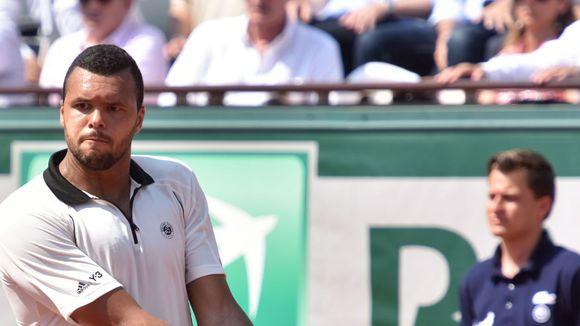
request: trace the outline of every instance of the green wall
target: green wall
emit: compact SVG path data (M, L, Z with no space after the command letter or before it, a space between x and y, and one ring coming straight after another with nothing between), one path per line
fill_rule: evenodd
M560 176L579 176L580 158L580 109L570 105L528 105L497 107L469 106L446 107L441 106L398 106L384 107L336 107L298 108L282 107L260 108L148 108L144 128L137 140L263 140L316 141L319 147L318 174L324 176L482 176L484 161L495 151L516 147L527 147L540 151L552 161ZM20 108L0 110L0 174L9 173L9 145L14 140L63 140L57 108Z

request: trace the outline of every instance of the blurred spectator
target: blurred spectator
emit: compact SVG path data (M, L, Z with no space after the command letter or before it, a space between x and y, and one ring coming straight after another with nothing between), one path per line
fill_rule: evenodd
M490 80L513 81L531 81L539 84L554 81L562 80L566 78L580 77L580 37L580 21L576 21L564 29L559 38L545 42L536 50L528 53L516 53L497 56L484 63L477 64L463 63L443 71L435 78L438 82L446 84L451 83L463 77L469 77L474 80L485 78Z
M170 39L165 48L166 57L171 60L176 59L183 47L187 38L194 28L200 24L208 20L241 15L244 13L244 2L240 0L170 0L169 14L173 21L174 25L174 36Z
M501 50L505 33L511 28L514 22L513 9L516 0L462 0L464 4L463 18L459 24L455 27L448 43L448 62L450 67L465 62L472 63L476 63L488 60L495 55ZM580 0L572 0L573 8L573 14L576 19L580 18Z
M28 16L38 23L37 41L22 48L22 54L25 61L25 74L27 82L33 85L37 84L44 57L51 43L57 38L77 31L82 28L82 17L79 6L78 0L26 0Z
M409 1L397 0L387 1L365 0L325 0L322 6L314 0L302 0L297 2L291 15L311 24L331 34L340 44L344 71L346 76L355 68L365 63L373 61L382 61L408 69L421 74L429 74L432 68L434 45L436 34L433 25L425 20L432 10L432 0L417 0ZM425 57L429 63L424 63Z
M39 26L39 47L38 52L42 54L47 50L50 44L60 36L69 34L80 30L83 26L82 17L78 0L27 0L28 12L31 18L38 22Z
M287 18L285 8L286 0L246 0L247 15L227 18L205 22L194 30L189 37L181 53L171 68L166 80L167 86L185 86L202 84L217 85L229 85L244 84L265 85L299 83L312 83L339 82L342 78L342 68L338 46L332 38L322 31ZM244 105L259 105L272 100L269 94L261 93L232 93L226 95L225 104ZM174 94L164 94L160 99L160 105L175 105ZM189 97L190 103L203 104L207 103L207 97L193 95Z
M167 63L163 55L163 47L165 39L162 33L158 28L138 22L134 15L130 14L133 0L80 0L81 10L84 25L83 30L60 37L50 46L41 71L39 82L40 87L61 87L68 67L75 57L83 50L92 45L106 43L113 44L123 48L134 58L142 72L145 85L162 85L167 71ZM148 98L145 102L150 103L156 99Z
M21 46L21 41L16 20L20 14L21 9L19 1L3 0L0 3L0 50L0 80L0 87L24 87L26 84L24 78L24 68L23 61L20 50ZM7 107L13 105L21 105L30 103L30 97L22 95L0 95L0 107Z
M537 49L545 42L557 38L562 32L565 27L574 21L570 0L516 0L514 11L514 16L516 23L512 25L507 33L503 48L498 55L525 53L531 52ZM512 91L506 90L502 91L482 90L477 97L480 104L505 104L530 101L539 102L569 102L566 97L567 91L548 91L530 90Z
M497 54L502 46L504 32L514 23L512 7L515 0L461 0L463 3L462 18L458 20L458 24L454 27L448 42L448 65L453 66L465 62L469 62L474 63L486 60Z

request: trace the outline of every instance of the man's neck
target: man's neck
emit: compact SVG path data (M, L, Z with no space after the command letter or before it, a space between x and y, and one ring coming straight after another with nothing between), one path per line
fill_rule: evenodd
M502 273L505 277L512 278L519 273L519 272L528 262L541 237L542 229L541 229L536 232L530 233L526 235L512 239L503 239L501 245L501 269Z
M252 44L257 48L260 53L263 53L277 36L283 32L285 24L285 19L274 23L253 23L251 20L248 25L248 32L249 38Z
M128 195L130 191L130 159L118 161L114 166L109 169L100 171L88 169L82 166L69 151L66 155L59 165L59 170L65 179L66 179L73 185L79 189L87 192L97 197L111 202L118 206L124 206L123 202L128 200Z

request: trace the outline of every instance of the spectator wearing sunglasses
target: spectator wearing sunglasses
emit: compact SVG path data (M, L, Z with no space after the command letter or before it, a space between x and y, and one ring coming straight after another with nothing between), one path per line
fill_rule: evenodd
M134 0L79 0L83 19L83 27L80 31L63 36L57 39L50 47L47 54L40 74L39 85L46 88L58 87L62 86L67 69L76 56L88 47L98 44L114 44L124 49L134 58L142 72L145 85L162 85L167 72L167 63L163 54L163 47L165 43L165 38L162 32L156 27L139 22L134 15L130 14ZM146 98L146 103L155 102L156 98ZM53 97L50 104L56 104Z

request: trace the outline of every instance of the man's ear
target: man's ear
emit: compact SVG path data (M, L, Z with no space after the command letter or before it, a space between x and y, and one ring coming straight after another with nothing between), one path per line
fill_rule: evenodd
M64 126L64 120L63 116L64 106L64 100L61 100L60 103L60 110L59 108L60 115L59 113L60 117L60 123L63 128Z
M546 195L541 197L537 199L539 214L540 215L541 215L542 220L546 218L552 208L553 204L553 199L549 196Z
M135 126L134 135L138 134L142 128L143 123L145 114L145 108L146 107L142 106L138 109L138 114L137 121Z

